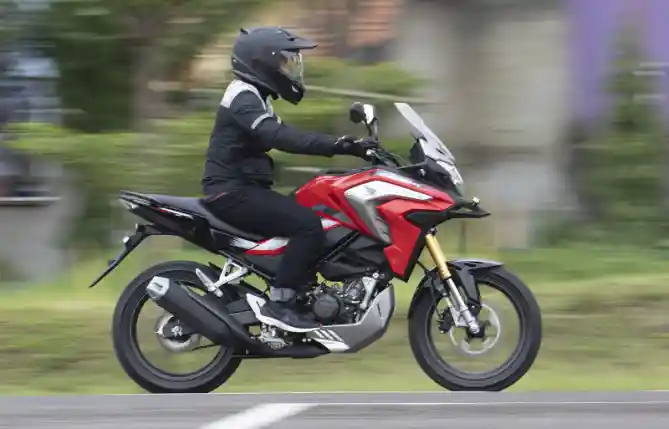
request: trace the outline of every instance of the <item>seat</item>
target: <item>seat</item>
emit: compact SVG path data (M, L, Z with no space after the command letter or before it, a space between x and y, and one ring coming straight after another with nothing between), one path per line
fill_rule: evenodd
M141 197L148 199L160 205L184 210L191 213L202 216L209 222L210 226L214 228L235 236L246 239L251 241L258 242L266 239L267 237L258 234L246 232L235 227L221 220L207 209L202 203L200 198L192 197L183 197L155 194L143 194L131 192L124 192L124 193Z

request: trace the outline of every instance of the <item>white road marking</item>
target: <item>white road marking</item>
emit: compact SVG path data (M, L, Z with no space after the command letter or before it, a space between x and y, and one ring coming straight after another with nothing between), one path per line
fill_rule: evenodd
M319 405L315 403L272 403L257 406L201 427L200 429L257 429L262 428L303 412L310 408Z

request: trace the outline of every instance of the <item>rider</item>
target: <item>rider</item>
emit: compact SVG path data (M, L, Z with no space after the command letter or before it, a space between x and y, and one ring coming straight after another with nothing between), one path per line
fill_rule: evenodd
M270 100L280 98L296 105L302 100L305 91L301 50L316 48L316 44L279 27L261 27L253 29L242 29L233 46L231 64L235 79L228 85L219 106L210 140L202 183L205 195L203 201L210 211L222 220L240 229L266 236L290 238L273 283L270 287L270 301L261 308L263 315L273 320L273 324L284 329L318 327L312 315L299 309L296 300L297 293L316 277L313 268L324 240L324 231L319 216L311 209L298 204L294 199L271 190L273 182L273 160L267 153L271 148L291 153L317 155L331 157L336 154L346 154L365 158L366 151L379 146L374 141L346 136L339 137L300 131L282 122L273 110Z

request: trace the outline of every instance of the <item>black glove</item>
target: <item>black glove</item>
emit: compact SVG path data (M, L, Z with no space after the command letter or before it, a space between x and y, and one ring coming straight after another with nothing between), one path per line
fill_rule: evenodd
M379 147L379 143L370 138L359 139L355 137L346 135L341 137L335 142L336 152L340 154L347 154L366 159L367 157L367 151L375 149Z

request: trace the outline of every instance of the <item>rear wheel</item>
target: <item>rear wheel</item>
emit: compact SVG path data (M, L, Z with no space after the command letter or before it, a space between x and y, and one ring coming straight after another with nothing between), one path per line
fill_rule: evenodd
M466 334L467 329L454 326L453 319L447 309L440 311L439 304L445 301L431 288L423 288L415 300L409 322L410 345L415 358L423 371L435 382L446 389L454 391L501 391L511 386L527 373L537 357L541 343L542 332L540 308L531 291L522 281L504 268L497 267L489 270L476 271L472 273L481 291L482 299L482 309L478 316L479 322L485 326L485 337L480 339L472 338ZM467 363L481 369L482 360L497 348L502 347L499 342L503 332L508 331L514 321L516 318L520 329L517 342L509 357L487 370L470 372L456 368L454 360L442 358L438 349L440 345L451 343L455 345L461 355L465 355ZM487 300L486 287L506 298L511 304L512 310L508 313L516 316L501 314L498 306Z
M117 357L126 374L141 387L151 393L207 393L213 391L227 381L234 373L242 361L233 357L233 350L224 346L203 344L206 339L198 335L184 335L166 338L156 334L158 330L163 331L168 324L168 331L176 327L175 333L180 327L180 323L176 318L159 307L149 298L145 288L153 277L159 275L190 288L192 292L202 294L206 290L194 272L197 267L212 278L218 277L210 267L194 262L186 261L163 262L147 269L128 284L118 301L115 309L112 328L113 345ZM138 329L139 316L146 305L154 307L159 311L149 324L148 338L153 340L145 347L141 346L139 339L141 335ZM172 369L164 369L148 357L155 352L161 352L171 358L176 358L180 371ZM204 363L198 364L198 359Z

